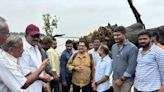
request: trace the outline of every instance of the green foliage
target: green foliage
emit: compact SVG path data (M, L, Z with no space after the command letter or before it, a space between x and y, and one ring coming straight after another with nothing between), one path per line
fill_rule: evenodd
M43 14L44 27L43 28L45 31L47 36L52 36L53 34L54 29L57 29L57 24L59 20L57 17L58 16L51 16L48 12L47 14Z

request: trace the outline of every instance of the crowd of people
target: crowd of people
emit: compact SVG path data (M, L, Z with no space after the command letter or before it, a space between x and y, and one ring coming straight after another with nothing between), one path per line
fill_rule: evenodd
M68 39L65 43L65 50L61 53L57 49L57 41L55 38L48 36L41 38L40 33L39 27L33 24L28 25L25 30L25 40L17 36L11 36L9 30L8 24L4 18L0 17L0 92L131 92L132 89L135 92L164 92L164 46L158 42L160 34L156 33L152 33L149 31L144 30L138 34L138 41L139 47L138 47L126 38L126 28L122 26L115 28L113 33L113 37L116 43L110 48L101 42L101 39L95 38L88 48L88 43L83 40L79 40L77 50L73 49L73 41ZM112 56L109 55L110 49L111 49Z

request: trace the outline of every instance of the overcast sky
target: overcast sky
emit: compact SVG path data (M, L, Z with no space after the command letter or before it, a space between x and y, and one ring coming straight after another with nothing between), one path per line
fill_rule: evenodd
M106 26L108 22L112 24L116 24L126 26L128 26L136 22L132 12L129 7L127 0L0 0L0 16L4 17L7 21L8 22L10 27L10 31L15 32L24 32L25 29L27 25L32 23L38 25L42 32L43 33L44 32L42 29L43 25L42 14L49 13L52 15L57 15L60 19L58 25L58 29L54 32L57 33L63 33L67 35L65 36L82 36L87 34L98 28L100 26ZM139 11L142 16L141 17L147 28L158 27L156 26L164 25L164 0L133 0L135 6Z

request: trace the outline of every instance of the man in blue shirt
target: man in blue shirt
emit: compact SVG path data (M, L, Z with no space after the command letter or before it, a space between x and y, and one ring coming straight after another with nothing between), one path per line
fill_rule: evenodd
M110 92L109 90L110 86L111 86L109 81L110 81L109 77L112 72L112 62L110 57L109 56L109 50L107 46L105 45L101 46L100 46L98 50L99 55L101 56L101 60L97 62L95 69L95 77L93 82L92 83L92 87L94 91L101 92Z
M62 92L69 92L71 83L71 74L68 70L66 66L67 66L67 62L71 56L73 52L73 48L72 50L73 46L73 42L71 40L67 40L66 43L66 48L62 53L60 60L60 75L61 73L60 77L61 75L62 85Z
M113 63L112 61L113 78L113 84L114 92L130 92L134 79L134 75L136 66L136 61L138 50L138 48L132 43L126 39L126 29L122 26L120 26L115 29L113 34L115 42L117 43L112 46L112 55Z

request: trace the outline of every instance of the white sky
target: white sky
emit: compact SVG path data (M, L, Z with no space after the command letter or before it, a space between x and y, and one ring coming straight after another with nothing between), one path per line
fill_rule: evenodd
M57 15L60 19L58 25L58 29L54 32L57 33L62 33L67 35L65 36L81 36L86 35L96 29L100 26L106 26L108 22L112 24L116 24L126 26L128 26L136 22L135 17L134 17L132 12L129 7L127 0L0 0L0 16L4 17L7 21L8 22L10 27L10 31L15 32L24 32L25 29L27 25L32 23L38 25L42 31L42 33L44 32L42 29L43 25L42 14L49 13L52 15ZM164 25L164 0L133 0L135 6L139 11L142 16L141 17L147 28L158 27L156 26Z

